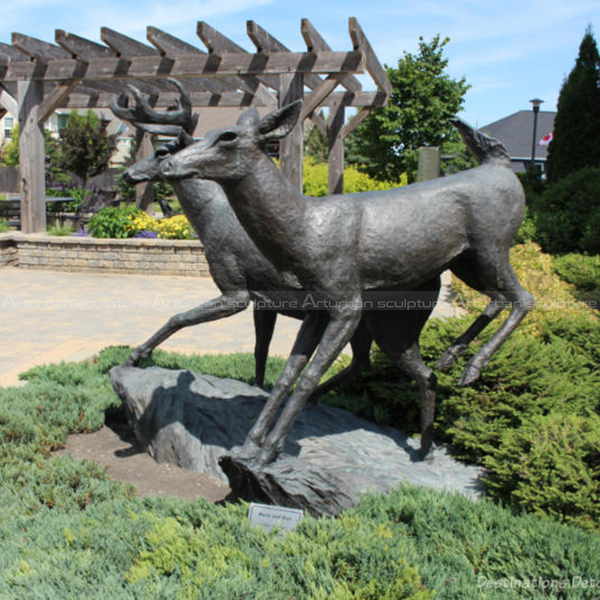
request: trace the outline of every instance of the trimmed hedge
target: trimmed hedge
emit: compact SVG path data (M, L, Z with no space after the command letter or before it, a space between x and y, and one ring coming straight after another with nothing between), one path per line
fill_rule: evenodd
M523 286L535 296L537 306L486 366L479 381L467 388L459 388L456 384L467 361L497 329L508 315L507 310L474 342L449 373L438 373L438 399L435 437L450 444L456 458L486 466L490 473L485 487L492 497L506 503L588 528L600 530L600 427L600 316L578 297L575 288L554 275L554 259L532 243L512 249L512 260ZM383 354L376 350L373 357L374 369L330 395L326 401L414 434L419 432L419 395L415 384L400 374ZM456 287L459 299L469 311L469 315L459 319L435 320L428 323L421 338L421 349L425 361L432 366L447 346L466 329L488 300L458 281ZM558 428L564 432L564 439L551 438L545 447L535 427ZM536 470L536 455L547 451L546 462ZM569 452L569 460L562 459Z

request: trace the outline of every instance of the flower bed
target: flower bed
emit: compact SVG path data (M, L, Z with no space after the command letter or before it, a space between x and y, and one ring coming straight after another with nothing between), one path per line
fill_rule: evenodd
M56 237L39 234L22 234L17 232L0 234L0 266L18 266L22 268L45 269L68 271L97 271L133 274L145 273L155 275L200 276L210 276L202 245L198 240L134 239L101 239L77 236L67 237Z

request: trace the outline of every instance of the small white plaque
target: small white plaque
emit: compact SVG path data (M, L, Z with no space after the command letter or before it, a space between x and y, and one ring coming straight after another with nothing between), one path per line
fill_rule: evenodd
M274 527L279 526L282 534L287 531L293 530L299 521L303 518L304 510L254 503L250 503L248 514L248 519L250 524L261 527L267 532L271 531Z

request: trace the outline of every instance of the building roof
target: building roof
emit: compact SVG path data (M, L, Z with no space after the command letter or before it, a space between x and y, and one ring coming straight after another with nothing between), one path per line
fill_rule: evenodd
M512 160L525 159L531 158L534 117L532 110L522 110L481 128L481 131L498 139L506 146ZM536 159L546 160L548 146L538 146L539 142L547 135L553 132L556 112L548 111L540 111L538 115L536 150Z

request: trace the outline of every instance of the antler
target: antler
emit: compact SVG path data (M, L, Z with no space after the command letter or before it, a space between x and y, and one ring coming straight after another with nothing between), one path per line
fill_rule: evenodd
M159 112L153 108L138 88L133 85L126 85L134 96L136 103L135 107L130 108L128 94L122 93L117 98L112 97L109 104L112 111L117 117L130 123L136 128L148 133L177 136L184 132L192 136L200 113L192 113L192 106L191 99L187 91L179 81L169 78L168 80L180 91L180 97L176 100L177 108Z

